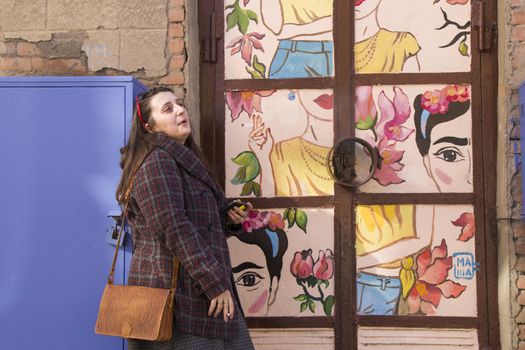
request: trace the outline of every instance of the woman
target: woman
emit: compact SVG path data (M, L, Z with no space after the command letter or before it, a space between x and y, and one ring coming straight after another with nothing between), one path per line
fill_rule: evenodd
M128 201L128 216L133 232L133 255L127 284L170 289L174 255L181 262L175 298L174 333L170 342L154 342L129 339L129 349L253 349L233 281L226 236L240 233L240 225L246 217L245 212L236 207L221 216L219 209L227 204L223 191L212 177L201 159L199 150L191 138L191 125L186 109L168 87L154 88L137 99L129 142L122 151L122 162L123 174L117 190L117 199L121 202ZM127 199L126 196L129 186L132 186ZM248 211L253 208L248 203Z
M291 101L298 100L306 121L306 125L301 135L277 142L274 142L271 130L266 127L259 116L253 116L254 123L249 140L249 147L256 155L263 170L261 177L261 193L267 196L271 194L272 186L275 196L286 196L333 195L334 184L326 166L326 159L333 144L333 90L328 90L301 89L299 90L291 90L287 98ZM265 168L272 170L264 172Z

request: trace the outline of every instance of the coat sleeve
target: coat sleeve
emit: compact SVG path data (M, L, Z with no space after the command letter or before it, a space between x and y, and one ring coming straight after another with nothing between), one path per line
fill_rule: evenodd
M221 267L207 243L199 234L196 227L190 222L186 214L183 193L182 175L178 165L167 152L160 150L151 153L137 173L133 187L134 196L147 223L165 232L167 246L177 258L193 279L199 283L208 299L212 299L227 289L224 282L227 278L226 273Z

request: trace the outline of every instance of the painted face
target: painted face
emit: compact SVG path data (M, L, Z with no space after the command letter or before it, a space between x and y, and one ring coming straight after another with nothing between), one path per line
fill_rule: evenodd
M315 118L326 121L333 121L334 113L333 114L334 102L333 90L316 90L306 89L304 90L298 90L297 92L300 102L303 107L309 114Z
M451 121L438 124L432 129L430 137L431 142L428 154L424 156L424 163L428 173L432 178L436 184L440 192L470 192L473 190L472 153L471 136L470 132L471 128L471 121L468 113L467 113Z
M266 315L268 310L268 303L270 296L270 292L271 278L266 264L266 260L263 251L256 245L248 244L241 242L237 237L231 237L228 241L230 251L235 253L231 255L232 269L234 276L234 280L244 312L250 316L259 316Z
M181 100L176 97L172 92L161 92L152 97L150 102L151 112L150 118L153 118L154 122L155 122L152 131L163 133L179 142L183 143L191 133L191 129L190 120L187 111L184 107Z
M355 0L355 19L358 20L366 17L375 12L379 5L381 1L382 0Z

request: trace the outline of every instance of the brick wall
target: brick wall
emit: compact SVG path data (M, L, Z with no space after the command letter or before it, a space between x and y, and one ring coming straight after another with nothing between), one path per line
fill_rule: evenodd
M95 0L91 1L79 0L0 0L0 75L6 76L19 75L109 75L132 74L148 85L160 82L174 87L177 95L184 97L186 52L185 47L185 11L184 0Z

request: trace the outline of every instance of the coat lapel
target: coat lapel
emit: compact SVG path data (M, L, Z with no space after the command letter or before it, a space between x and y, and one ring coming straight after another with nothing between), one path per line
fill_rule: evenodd
M161 133L155 133L154 144L168 152L173 157L177 164L193 176L208 186L212 191L215 197L219 203L223 201L224 196L222 190L209 174L206 168L200 159L195 154L192 150L165 135Z

